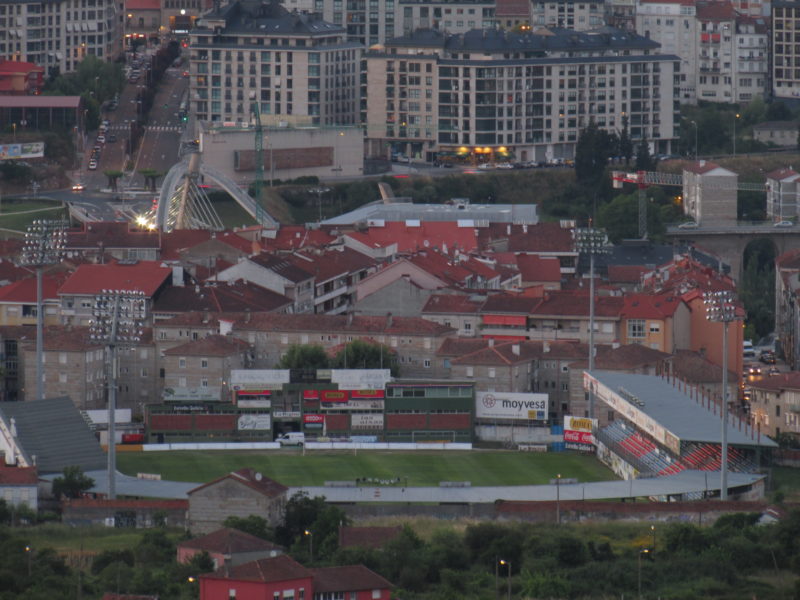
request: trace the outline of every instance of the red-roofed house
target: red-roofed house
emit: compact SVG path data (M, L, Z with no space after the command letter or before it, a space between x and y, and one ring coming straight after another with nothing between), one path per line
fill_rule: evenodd
M68 230L65 246L65 252L68 259L78 255L85 260L95 262L106 262L110 256L118 260L134 259L151 261L158 259L160 243L160 233L137 228L127 222L111 221L109 222L88 222L83 224L81 228Z
M285 600L330 600L334 599L361 600L389 600L392 586L387 580L361 565L307 569L286 554L272 558L262 559L213 573L200 575L200 600L273 600L277 598Z
M507 292L488 295L480 309L480 335L485 338L491 338L499 340L527 340L529 333L529 317L532 312L542 301L542 297L520 293Z
M245 532L235 529L224 527L206 535L180 542L177 547L177 562L183 564L189 563L195 555L202 552L207 552L214 563L215 570L228 566L235 566L259 559L275 557L283 553L283 548L273 543Z
M397 253L411 253L426 249L439 250L445 254L449 254L457 250L461 252L470 252L478 249L478 236L474 225L450 221L430 221L408 220L403 222L377 222L383 224L372 224L364 235L369 241L365 242L366 247L373 243L386 246L393 243L397 243Z
M489 227L491 239L486 240L487 246L500 253L511 252L517 254L531 254L543 257L556 257L560 262L562 274L575 274L578 256L572 234L575 222L569 221L540 223L533 225L519 225L495 224Z
M638 344L672 354L676 349L687 349L690 345L690 312L684 301L678 296L671 293L659 294L638 293L625 296L622 312L621 332L620 341L624 344Z
M305 226L282 225L279 229L265 231L264 245L266 250L287 252L308 249L323 249L334 243L337 238L322 229Z
M397 242L389 240L378 240L373 238L367 233L355 231L345 233L342 237L345 246L370 257L379 262L386 262L391 261L398 252L398 247Z
M639 285L642 277L645 273L650 272L649 268L639 265L608 265L607 270L608 282L621 289L631 291Z
M468 337L477 336L479 328L480 318L478 313L482 303L482 298L470 295L451 293L438 293L430 295L420 313L423 318L448 327L453 327L458 330L458 335Z
M540 303L535 306L529 319L529 339L588 341L589 335L589 295L586 289L546 292ZM609 344L618 340L620 336L619 332L621 313L624 302L620 296L597 296L595 302L595 344Z
M173 270L156 261L131 261L133 264L123 264L118 262L106 264L81 264L58 290L61 301L61 310L65 323L88 325L92 318L91 314L95 296L107 290L141 291L147 300L147 308L148 320L151 320L151 309L154 299L162 289L169 285Z
M286 257L303 270L314 273L314 314L339 314L348 312L352 309L355 302L358 283L377 270L377 265L374 259L349 248L337 250L297 253Z
M7 466L0 460L0 498L4 499L6 503L12 506L18 506L25 505L34 511L38 511L38 476L36 467L27 467Z
M789 220L796 220L799 215L798 210L798 200L800 196L800 173L790 168L783 168L772 171L766 175L767 202L766 206L767 218L777 222Z
M797 438L800 434L800 372L793 372L765 377L749 384L752 390L752 397L750 401L750 413L754 423L760 426L762 434L774 437L782 433L790 434Z
M24 270L25 276L0 288L0 325L36 325L37 315L37 287L36 278L30 271ZM60 308L60 301L57 291L69 275L63 269L50 269L42 275L42 295L44 311L43 315L45 325L55 325L61 323Z
M286 505L288 488L277 482L250 468L243 468L189 491L189 528L194 534L202 533L206 534L220 528L227 517L234 516L245 518L251 515L258 515L266 519L270 525L277 525L283 517Z
M13 61L4 59L0 59L0 94L9 95L38 95L41 91L43 84L44 68L33 63L20 61Z

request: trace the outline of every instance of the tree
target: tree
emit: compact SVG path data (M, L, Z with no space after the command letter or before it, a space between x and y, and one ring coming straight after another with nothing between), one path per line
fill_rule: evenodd
M646 137L643 136L637 149L636 162L636 171L651 171L655 170L654 161L650 153L649 144Z
M275 540L275 532L269 525L266 519L257 515L251 515L244 517L231 516L227 517L223 523L225 527L233 528L266 540L271 541Z
M80 466L68 466L63 469L61 476L54 479L52 485L52 493L57 498L65 497L68 498L79 498L83 492L87 491L95 485L94 479L85 475Z
M575 153L575 167L576 177L579 183L589 186L596 186L603 177L610 157L618 144L616 134L611 134L601 128L592 120L587 127L582 130L579 136Z
M105 170L104 174L108 179L108 183L109 187L113 192L117 192L117 185L118 179L123 176L123 172L118 170Z
M329 367L330 359L322 346L314 344L291 344L276 366L280 369L324 369Z
M388 369L390 369L392 375L397 375L398 367L396 354L389 348L382 344L368 342L361 340L356 340L345 345L343 349L339 352L331 362L331 367L336 368Z
M155 192L156 189L157 179L163 176L164 173L155 169L146 168L148 169L141 169L137 172L145 178L145 187L149 188L151 192Z
M314 554L314 560L324 560L332 556L338 548L338 533L340 525L347 525L351 521L340 508L327 504L324 497L318 496L311 499L306 493L296 493L287 503L283 523L276 528L275 535L277 543L290 547L297 553L304 554L308 553L310 558L310 545L313 539ZM306 531L310 532L311 538L306 535Z

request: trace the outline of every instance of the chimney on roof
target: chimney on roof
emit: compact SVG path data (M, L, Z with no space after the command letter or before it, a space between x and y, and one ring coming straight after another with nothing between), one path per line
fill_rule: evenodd
M172 278L171 282L173 287L184 287L183 271L183 267L179 265L172 266Z
M492 348L493 346L494 348L494 338L490 338L492 337L488 338L488 347Z
M387 321L386 326L387 328L391 328L393 325L393 316L391 312L390 312L388 313L387 314Z
M245 315L244 322L246 323L250 323L251 317L251 313L249 308L246 308L245 311Z
M209 311L204 311L204 313L202 323L204 324L208 324L210 319L210 315Z
M527 224L523 224L522 229L523 229L523 233L526 234L528 233L528 226Z
M513 354L517 356L521 355L520 354L520 345L518 344L513 344L511 349Z
M507 224L506 229L506 235L511 235L511 224Z
M698 163L700 167L704 167L706 165L706 161L704 160L700 160Z
M219 334L224 336L231 334L232 330L232 325L233 325L232 321L224 320L220 318L218 322L219 328Z
M549 353L551 348L549 342L545 342L547 341L543 342L543 353Z

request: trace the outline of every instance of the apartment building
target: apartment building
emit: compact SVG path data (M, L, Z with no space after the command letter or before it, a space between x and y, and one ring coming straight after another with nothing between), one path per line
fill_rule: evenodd
M655 153L669 152L675 136L675 81L677 56L660 53L658 44L641 36L608 28L590 33L559 29L517 33L498 30L475 30L455 36L434 30L419 30L367 52L367 82L368 154L383 155L387 145L405 153L431 159L435 154L452 155L476 162L548 160L573 157L579 133L592 119L601 127L615 132L622 125L621 114L627 114L633 139L648 138Z
M190 94L191 105L199 121L249 123L256 105L267 123L304 122L316 125L355 124L359 114L359 68L361 49L357 43L347 41L343 27L322 20L311 14L290 12L277 2L255 3L236 0L216 8L199 19L189 34L191 45Z
M44 68L47 75L73 71L84 57L92 55L104 60L113 60L121 51L120 19L118 12L120 5L112 0L69 0L35 1L0 0L0 57L12 60L34 63Z
M500 22L496 17L496 11L500 10L500 3L490 2L483 0L462 0L454 2L443 0L439 0L431 2L423 0L400 0L397 4L397 13L394 19L396 26L392 36L377 40L377 43L382 43L391 38L408 34L417 29L437 29L451 33L465 33L472 29L486 29L493 28L499 25L506 26L505 22ZM529 17L527 6L525 12L526 22ZM369 44L375 43L370 36Z
M769 74L769 29L766 18L738 15L736 19L736 29L734 49L734 71L732 97L735 102L747 102L766 93Z
M780 2L773 2L771 7L772 37L771 41L772 55L771 75L772 93L773 97L780 99L795 99L800 97L800 48L797 44L798 39L796 31L800 28L800 2Z
M583 0L534 0L531 4L531 27L551 27L564 28L579 31L585 31L605 26L605 4L602 0L590 2Z
M790 167L774 170L766 175L767 180L766 185L767 197L766 208L767 218L777 223L797 218L800 192L800 174Z

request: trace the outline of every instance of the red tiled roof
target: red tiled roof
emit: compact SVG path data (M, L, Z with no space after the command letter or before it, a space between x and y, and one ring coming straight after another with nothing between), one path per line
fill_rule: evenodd
M13 303L36 303L37 299L37 285L35 277L28 276L0 288L0 302ZM42 300L49 300L58 299L58 290L63 284L69 275L61 270L53 272L43 273L42 278Z
M697 0L696 5L696 14L698 19L703 20L717 21L728 20L735 20L736 12L732 4L729 0L714 0L712 3L705 0Z
M389 581L362 565L346 566L315 568L310 569L313 575L313 585L315 594L357 591L364 590L391 589L392 585Z
M709 161L702 161L692 162L684 165L683 169L690 172L701 175L709 172L715 169L720 168L720 165Z
M622 311L622 316L629 319L664 319L673 315L682 302L680 298L670 294L653 295L641 293L642 294L631 294L624 297L624 305Z
M484 262L473 257L469 257L466 261L462 262L463 266L473 272L474 274L487 281L493 280L498 277L499 272Z
M523 17L527 20L530 15L530 8L528 0L496 0L495 7L495 17Z
M348 526L341 526L339 529L339 547L343 548L358 547L375 549L381 547L388 542L398 537L402 531L402 527L398 526L390 527L378 527L366 526L362 527Z
M674 373L678 378L691 383L698 384L705 383L716 385L721 381L722 369L719 365L713 363L697 352L689 350L677 350L671 359L672 369ZM729 371L730 382L736 380L738 374Z
M280 555L275 557L265 558L231 567L226 570L208 574L200 574L201 578L223 579L268 582L276 582L308 578L312 577L312 571L308 569L287 555Z
M65 247L67 250L74 249L92 249L101 247L106 248L143 248L158 249L160 245L160 237L158 232L140 229L133 227L127 222L88 222L80 229L67 230Z
M790 270L800 269L800 249L792 249L780 255L776 258L776 265L779 269Z
M22 61L11 61L13 60L0 59L0 75L7 73L18 73L27 74L34 71L44 72L44 68L34 63Z
M384 248L396 243L392 240L377 240L366 233L355 231L344 233L344 237L349 237L371 248Z
M225 527L203 536L180 542L177 547L212 552L217 552L227 555L263 551L284 550L281 546L248 533L235 529Z
M153 306L153 313L182 313L190 311L235 312L243 312L249 310L255 312L279 312L289 306L293 305L293 301L287 297L252 283L241 280L227 282L208 282L204 285L189 285L181 287L169 286L160 294Z
M393 242L397 242L398 252L412 252L428 248L440 248L443 252L446 245L449 253L457 247L462 252L472 251L478 248L478 238L475 227L460 227L457 222L444 221L440 222L428 221L422 221L419 226L407 226L405 222L386 222L384 226L372 226L367 233L368 241L362 242L371 247L376 243L380 246L385 246Z
M123 509L147 509L180 510L189 508L189 502L185 499L174 499L170 500L154 499L118 499L94 498L80 498L76 499L66 499L62 501L62 506L79 508L84 507L97 507Z
M554 257L541 257L537 255L533 255L519 254L516 258L518 268L524 282L561 282L561 271L559 259Z
M288 488L273 480L250 468L243 468L223 476L189 491L187 494L190 495L200 490L224 480L229 479L235 480L268 497L274 498L286 493Z
M574 253L574 243L572 235L572 228L562 227L560 223L547 222L523 227L519 226L512 227L512 233L508 238L508 250L512 252L545 253Z
M106 289L141 291L148 297L152 297L161 285L171 276L172 272L170 268L162 266L159 261L140 261L135 264L129 265L121 265L116 263L106 264L82 264L67 280L59 290L60 295L66 294L93 295L101 292Z
M43 329L43 347L45 351L52 352L58 351L65 352L84 352L89 350L103 348L103 343L94 341L89 338L89 327L59 326L48 326ZM32 333L19 341L32 345L35 335Z
M484 347L471 352L465 352L453 360L453 364L473 365L477 364L484 365L507 366L536 359L549 358L561 360L580 360L588 356L588 345L576 342L562 340L549 342L539 341L526 341L495 343L488 346L489 340L484 340ZM440 349L437 355L443 354Z
M559 291L547 291L541 302L532 310L533 314L540 316L548 315L571 316L589 316L589 297L588 290L581 290ZM595 302L595 316L600 317L620 317L624 302L622 298L613 296L598 296Z
M376 262L371 258L348 247L341 250L332 250L321 253L300 253L287 258L302 269L314 273L316 285L338 277L359 272L376 266Z
M409 262L421 269L438 278L446 284L463 286L467 285L472 278L473 272L467 268L460 262L440 253L436 251L422 251L408 258Z
M789 167L790 168L780 168L772 171L766 174L766 178L779 181L784 181L784 180L797 178L800 174L796 171Z
M280 250L284 251L297 250L307 248L323 248L331 244L336 241L336 237L323 230L317 228L313 229L303 226L282 225L276 233L274 238L263 239L265 247L271 250Z
M488 346L489 340L484 338L473 338L451 337L444 339L437 351L437 356L460 356L480 350Z
M470 296L459 294L431 294L421 312L423 314L436 314L477 313L481 305L480 301L473 300Z
M639 283L642 275L650 271L647 267L636 265L609 265L607 268L609 281L613 283Z
M18 467L8 466L0 463L0 486L9 486L18 485L25 486L38 485L37 467Z
M250 261L276 274L286 280L295 283L309 280L314 278L312 264L301 266L287 256L263 252L250 258Z
M753 388L768 391L795 390L800 390L800 372L794 371L762 378L760 380L747 384Z
M504 292L489 295L481 306L480 310L481 314L498 313L531 314L534 310L542 301L541 297L519 293L511 292Z
M164 350L163 354L169 356L213 356L222 357L231 356L244 351L249 347L248 343L237 338L217 334L189 341L183 344Z

